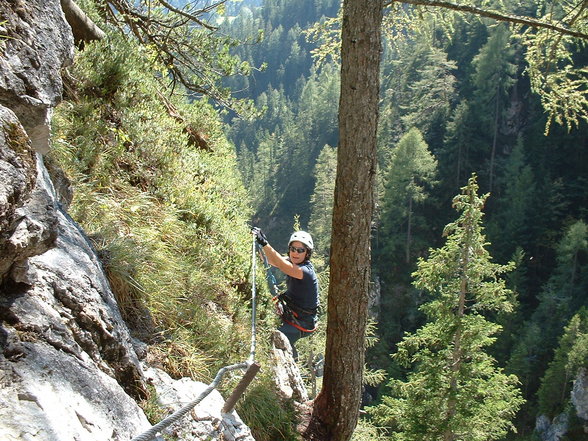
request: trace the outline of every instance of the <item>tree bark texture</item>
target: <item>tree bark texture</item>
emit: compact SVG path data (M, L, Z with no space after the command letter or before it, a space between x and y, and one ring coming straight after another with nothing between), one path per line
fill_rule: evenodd
M61 0L61 6L67 21L71 27L75 42L79 47L82 42L89 42L95 40L99 40L105 38L105 33L94 24L90 19L73 0Z
M357 423L361 398L365 345L365 333L370 273L370 232L374 207L376 164L376 141L379 94L379 75L381 52L381 26L383 7L383 0L345 0L343 7L341 62L341 90L339 106L339 139L335 195L333 211L325 368L322 390L315 401L312 418L306 435L308 439L346 441L350 439Z

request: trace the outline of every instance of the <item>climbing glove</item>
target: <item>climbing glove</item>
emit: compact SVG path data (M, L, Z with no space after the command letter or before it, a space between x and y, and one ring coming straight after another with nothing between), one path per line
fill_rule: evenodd
M256 238L256 240L262 247L268 244L268 241L265 235L260 228L256 227L253 227L251 231L252 233Z

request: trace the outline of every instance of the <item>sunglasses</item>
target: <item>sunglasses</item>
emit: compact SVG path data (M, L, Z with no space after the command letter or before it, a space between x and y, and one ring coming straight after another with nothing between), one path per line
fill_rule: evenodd
M289 246L289 251L291 252L300 253L298 254L304 253L306 252L306 248L302 247L298 248L299 247Z

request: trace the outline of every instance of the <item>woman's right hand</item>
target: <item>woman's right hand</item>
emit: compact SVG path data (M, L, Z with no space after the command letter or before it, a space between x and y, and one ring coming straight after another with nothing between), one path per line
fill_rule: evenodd
M256 237L256 240L262 247L267 245L268 241L265 235L260 228L256 227L252 227L251 233Z

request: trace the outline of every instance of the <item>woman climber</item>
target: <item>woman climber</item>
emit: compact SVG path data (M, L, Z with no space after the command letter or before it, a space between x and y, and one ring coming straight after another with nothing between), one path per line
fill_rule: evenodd
M296 341L303 337L311 335L317 325L317 314L319 306L319 289L317 276L310 259L314 247L311 235L304 231L297 231L292 234L288 243L288 257L282 256L271 246L261 229L254 227L252 233L266 255L268 263L283 272L286 277L286 291L278 297L278 301L283 305L283 311L281 315L282 325L278 328L288 339L291 345L294 359L297 360L298 355L295 346Z

